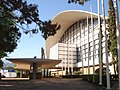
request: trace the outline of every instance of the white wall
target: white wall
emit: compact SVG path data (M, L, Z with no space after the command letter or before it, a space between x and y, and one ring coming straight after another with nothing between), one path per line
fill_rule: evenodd
M51 60L52 59L58 59L58 44L54 45L54 46L50 48L50 56L49 54Z

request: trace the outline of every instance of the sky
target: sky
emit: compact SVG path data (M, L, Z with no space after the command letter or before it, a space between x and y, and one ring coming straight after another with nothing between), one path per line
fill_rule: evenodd
M27 0L28 3L37 4L38 6L38 7L40 18L43 22L44 21L52 19L59 13L66 10L81 10L90 11L90 5L92 5L93 12L96 13L97 13L97 0L91 0L83 5L84 6L81 6L77 4L67 4L68 0ZM45 41L42 37L40 31L38 34L34 35L27 34L27 35L23 33L22 32L22 36L19 43L18 44L17 48L10 54L9 54L7 58L34 58L32 57L37 56L37 58L40 58L41 56L41 48L42 46L45 50ZM108 4L107 1L109 0L103 0L105 1L105 5L106 15L107 15Z

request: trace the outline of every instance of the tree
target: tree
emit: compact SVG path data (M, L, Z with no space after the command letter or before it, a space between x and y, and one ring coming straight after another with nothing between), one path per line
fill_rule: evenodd
M16 48L17 44L18 41L21 35L21 34L15 24L15 23L14 19L10 16L7 17L5 16L10 14L13 15L13 13L11 12L6 11L4 8L5 7L0 7L0 31L1 29L0 33L0 67L1 69L3 65L3 61L1 59L2 58L6 56L8 55L6 54L13 52L14 49Z
M6 17L6 14L14 14L12 12L8 12L5 10L3 9L5 8L1 8L0 17L0 31L1 29L0 34L0 59L4 57L5 56L7 56L8 51L9 53L14 52L12 51L16 48L18 40L20 39L21 35L21 34L18 28L16 27L14 19L10 16Z
M118 57L117 59L118 54L117 56L118 52L117 54L117 42L116 29L116 20L115 11L114 7L113 2L112 0L109 0L108 5L109 3L108 17L108 30L109 34L108 47L109 51L112 55L112 62L111 63L113 64L115 76L117 71L117 70L115 66L116 65L118 60L117 61Z
M60 25L54 24L49 20L50 21L43 21L39 19L39 14L38 14L39 12L37 8L37 5L33 4L27 4L27 1L25 0L0 0L0 31L1 29L0 36L0 58L4 58L3 57L8 55L6 54L13 52L13 51L16 47L21 35L20 29L23 29L26 34L31 32L35 34L39 32L40 30L42 34L42 35L45 40L50 36L54 35L55 34L58 29L59 31ZM29 29L32 24L36 25L35 26L34 28L30 29ZM0 66L2 66L1 64Z
M77 3L81 5L84 5L85 1L86 2L91 0L68 0L68 3L73 3L77 4Z
M3 65L3 62L4 61L0 60L0 70Z
M27 1L25 0L0 0L0 6L5 8L6 11L14 12L15 15L14 16L10 14L6 15L7 18L9 15L14 19L16 20L18 24L15 24L24 30L25 33L31 32L34 33L38 33L38 31L41 31L43 35L42 35L44 39L46 39L50 36L55 34L58 29L59 31L60 25L54 24L53 25L51 21L43 21L39 19L39 14L38 14L39 12L37 8L37 5L33 4L27 4ZM25 27L25 25L28 27L32 24L35 24L35 28L31 29L30 31L29 28L25 28L23 28L23 26ZM45 29L49 29L50 30L45 30Z
M104 67L102 67L102 75L106 75L106 68ZM101 68L97 68L95 71L96 74L99 75L100 69Z

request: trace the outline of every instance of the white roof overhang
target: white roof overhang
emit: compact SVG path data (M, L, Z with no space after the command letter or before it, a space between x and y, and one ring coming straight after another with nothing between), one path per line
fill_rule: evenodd
M62 60L47 59L43 59L31 58L30 58L8 58L6 59L12 62L16 65L15 69L28 70L30 70L30 65L33 63L37 63L38 68L39 66L43 69L46 69L55 68L55 65L59 64L61 61Z

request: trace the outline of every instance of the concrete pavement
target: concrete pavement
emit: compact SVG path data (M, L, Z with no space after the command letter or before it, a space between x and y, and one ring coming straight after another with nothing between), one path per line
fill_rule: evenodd
M8 80L0 81L0 90L99 90L98 87L88 82L84 81L83 80L79 78L75 79L71 79L55 78L43 78L40 80L36 79L38 80Z

